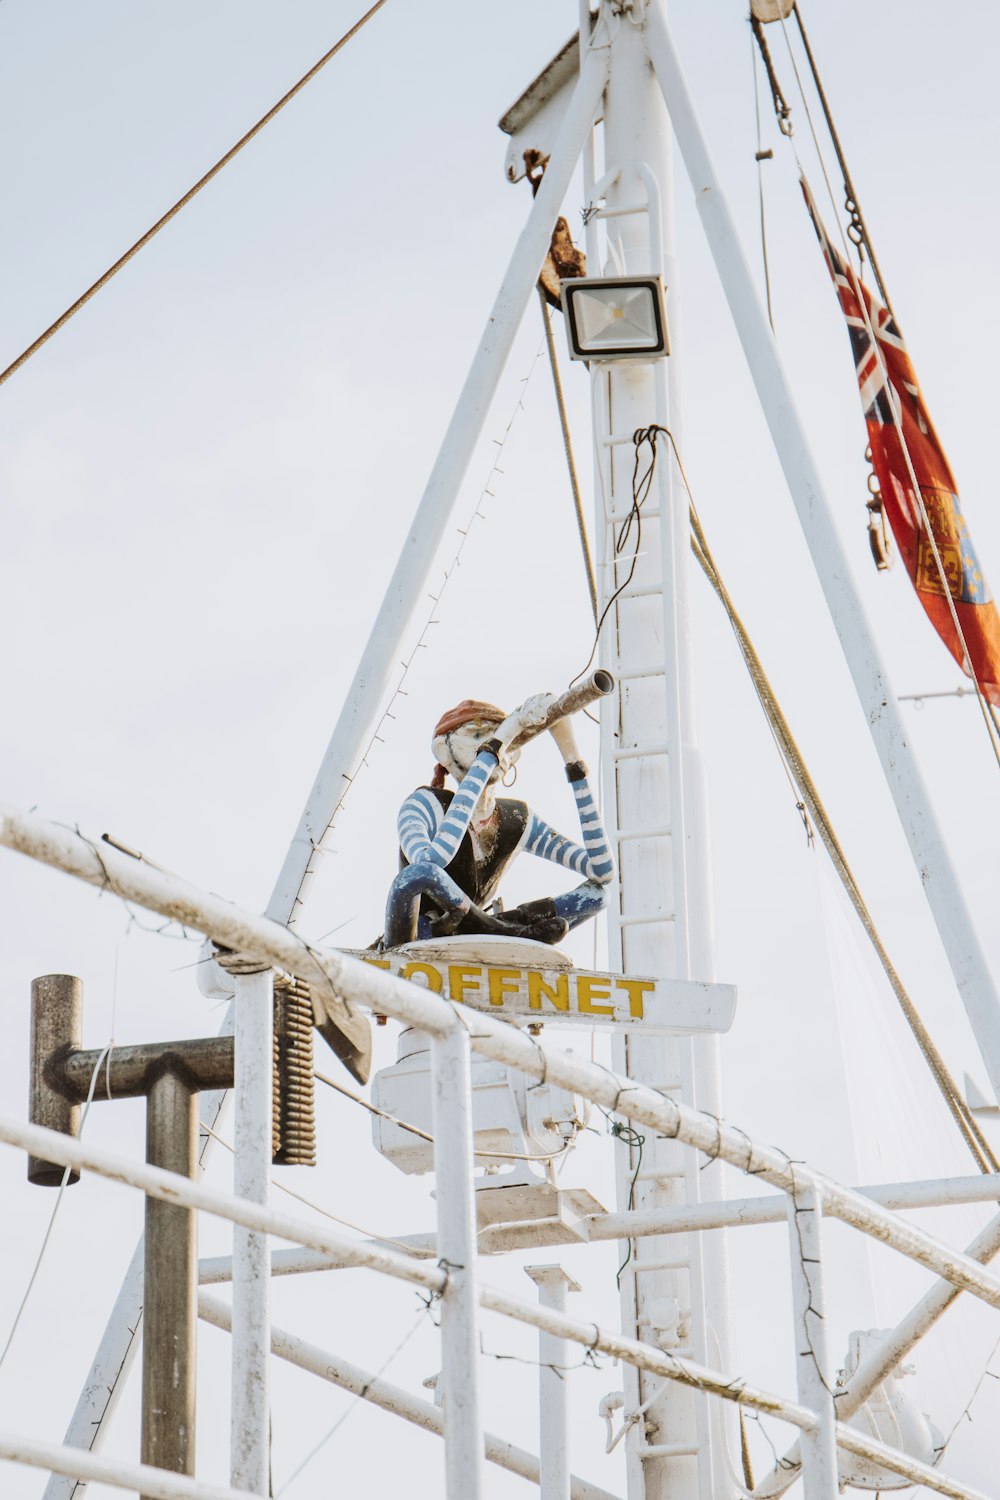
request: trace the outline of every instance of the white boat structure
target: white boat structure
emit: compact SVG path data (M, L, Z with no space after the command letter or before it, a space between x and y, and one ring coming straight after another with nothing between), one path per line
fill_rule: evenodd
M662 0L606 0L561 19L579 31L531 81L546 52L520 38L526 88L503 117L507 179L535 189L412 521L380 500L412 489L396 338L382 309L366 308L392 370L363 437L351 426L361 394L344 388L342 493L318 517L256 490L250 433L245 515L214 517L208 479L176 511L186 529L204 509L215 627L233 635L234 671L206 646L195 739L174 738L166 692L138 686L135 707L156 713L155 766L110 803L70 785L57 808L4 803L0 835L12 884L8 1011L19 1007L26 1045L9 1059L0 1133L8 1163L10 1337L1 1355L3 1495L68 1500L125 1491L166 1500L321 1494L335 1486L463 1500L540 1491L543 1500L704 1500L912 1488L969 1500L999 1494L992 1359L1000 1339L1000 1167L1000 994L980 897L969 898L959 850L995 799L996 768L952 748L958 785L993 774L979 813L956 831L934 744L930 778L879 644L882 610L845 547L840 505L797 406L814 400L786 364L685 67L686 12L675 29ZM527 931L549 869L522 860L503 888L508 909L469 914L389 945L373 943L395 868L395 811L419 779L441 702L468 691L528 701L517 723L468 704L478 741L455 779L519 746L532 803L564 826L572 808L534 739L554 729L572 787L587 786L584 763L558 737L573 713L601 807L562 863L605 891L606 915L543 943ZM687 265L676 246L684 176L720 290L691 310L729 318L778 466L748 442L739 491L711 498L745 431L728 411L733 381L697 361L698 319L680 310ZM563 336L536 290L560 214L577 233L587 261L562 266L561 305L572 342L545 460L519 457L516 426ZM786 574L764 585L774 613L738 615L719 557L760 563L780 481L802 528L785 557L811 561L820 590ZM89 588L155 685L164 646L148 620L162 601L153 563L137 563L139 584L91 577L61 629L78 628ZM440 379L423 249L390 247L371 218L346 230L419 311L428 382ZM794 5L754 2L777 77L809 59ZM250 891L312 771L305 742L333 728L262 914ZM556 466L576 438L574 493L591 492L589 575ZM705 696L734 781L716 795L695 730ZM66 710L64 771L120 753L82 735ZM326 632L325 647L282 675L298 612ZM523 489L508 537L486 548L502 484ZM353 679L339 666L359 649L335 603L342 588L369 629ZM170 577L170 609L208 625L191 578ZM462 142L423 144L455 193ZM868 819L898 869L898 892L884 893L883 849L857 849ZM828 710L859 733L830 753L819 729ZM741 828L724 834L721 875L712 830L741 802ZM310 693L333 638L341 676ZM787 720L762 669L772 644L778 667ZM602 821L615 874L593 876ZM182 853L193 806L202 841L193 864ZM178 779L156 818L164 756ZM488 479L473 494L468 473L488 453ZM489 829L470 844L480 867L491 855ZM716 589L695 601L696 558ZM239 632L266 649L252 672ZM293 572L278 533L298 528ZM708 649L720 690L698 686ZM543 678L570 695L530 699ZM340 283L346 317L366 300ZM28 1050L30 1106L16 1104ZM67 635L70 663L94 648ZM452 257L475 255L476 224ZM712 920L720 891L730 937ZM308 409L322 378L295 391Z

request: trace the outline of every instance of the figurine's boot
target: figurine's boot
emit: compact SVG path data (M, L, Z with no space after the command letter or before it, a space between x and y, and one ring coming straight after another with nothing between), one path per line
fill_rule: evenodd
M553 898L547 897L524 903L499 915L499 920L508 931L516 931L517 935L552 945L560 941L566 936L569 929L568 921L557 912Z

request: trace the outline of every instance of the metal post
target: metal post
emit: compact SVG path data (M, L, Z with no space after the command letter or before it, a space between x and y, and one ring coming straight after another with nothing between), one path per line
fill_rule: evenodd
M478 1304L476 1280L476 1230L474 1200L470 1053L468 1033L456 1020L442 1037L432 1037L433 1107L439 1262L449 1275L441 1300L442 1389L445 1427L446 1493L449 1500L480 1500L483 1444L478 1395Z
M602 632L601 661L618 679L617 695L601 718L606 809L618 840L620 910L610 913L612 962L626 972L692 976L692 924L702 920L692 908L689 884L690 843L700 841L703 830L690 823L684 756L694 737L686 573L689 554L687 504L666 439L657 440L656 480L643 511L640 548L632 571L633 538L621 556L615 551L633 507L634 431L654 423L673 429L674 413L665 363L593 364L598 510L595 521L602 607L616 589L623 588ZM604 125L605 210L600 210L610 243L605 272L664 276L673 343L677 280L672 252L672 154L669 121L651 69L641 27L625 23L613 31ZM626 1410L645 1412L625 1436L628 1489L631 1500L711 1500L713 1492L709 1413L690 1390L626 1369ZM707 1345L700 1241L691 1236L684 1247L662 1241L622 1247L622 1327L639 1337L652 1336L665 1307L674 1308L673 1331L662 1334L684 1353L711 1363ZM617 1148L618 1209L660 1210L698 1197L696 1166L677 1143L647 1134ZM694 1103L695 1073L690 1039L629 1035L613 1041L614 1067L629 1077ZM708 947L708 923L698 927L698 956ZM642 449L642 469L653 450ZM649 214L633 212L645 201Z
M566 1361L566 1340L544 1330L539 1332L540 1467L540 1500L570 1500L570 1479L567 1387L564 1372ZM540 1306L565 1313L567 1291L580 1291L580 1287L559 1264L525 1266L525 1272L538 1287Z
M269 1491L270 1242L267 1234L236 1226L233 1235L233 1313L231 1440L231 1485L265 1497ZM234 1193L264 1206L268 1204L272 1145L273 1015L273 977L270 969L256 973L235 975L235 1128Z
M30 1086L29 1117L32 1122L74 1137L78 1134L80 1104L52 1086L47 1074L50 1063L81 1047L83 992L82 980L75 975L54 974L34 978L31 987ZM52 1163L28 1156L28 1179L33 1185L60 1186L64 1176L64 1169ZM68 1183L78 1182L79 1174L72 1171L67 1178Z
M646 30L649 53L666 101L715 263L795 507L905 834L963 1002L995 1092L1000 1099L1000 999L905 729L905 725L834 524L830 505L724 194L721 190L666 21L661 0L651 0Z
M182 1474L194 1474L197 1275L196 1218L193 1209L147 1197L145 1215L143 1390L141 1462ZM196 1097L182 1070L167 1066L147 1092L147 1162L186 1177L193 1177L196 1164Z
M822 1262L822 1197L811 1183L788 1196L788 1213L798 1399L817 1414L820 1424L811 1432L800 1432L804 1500L838 1500L838 1477L836 1447L836 1419L832 1385L828 1376Z

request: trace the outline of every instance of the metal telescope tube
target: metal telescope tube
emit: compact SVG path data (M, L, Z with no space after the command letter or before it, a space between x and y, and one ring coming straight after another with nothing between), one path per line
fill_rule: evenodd
M600 698L614 691L615 683L613 674L601 668L596 670L578 684L572 686L554 700L542 718L535 724L528 726L509 743L508 749L520 748L529 741L547 730L556 722L584 709Z

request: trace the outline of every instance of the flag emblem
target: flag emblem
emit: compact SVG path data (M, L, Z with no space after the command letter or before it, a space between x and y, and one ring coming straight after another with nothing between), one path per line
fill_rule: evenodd
M875 473L878 480L883 508L909 575L925 612L958 664L968 673L969 663L986 699L1000 706L1000 620L961 507L953 475L923 401L906 346L892 315L860 280L828 236L804 178L802 188L847 323Z

